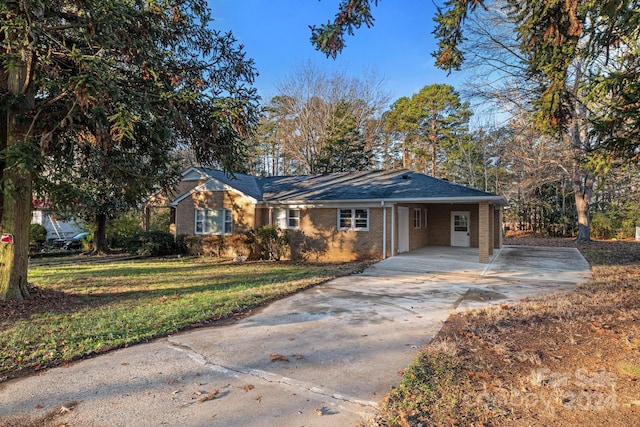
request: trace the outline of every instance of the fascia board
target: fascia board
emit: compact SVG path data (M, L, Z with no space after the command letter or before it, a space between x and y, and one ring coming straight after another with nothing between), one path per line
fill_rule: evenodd
M334 200L311 201L295 200L265 201L261 203L262 206L269 207L285 206L290 207L324 207L343 206L347 205L354 206L380 207L384 201L384 205L400 203L422 203L426 204L447 203L457 204L487 202L502 206L506 206L507 202L506 198L502 196L488 196L486 197L461 197L453 198L449 197L433 198L418 198L396 199L356 199Z

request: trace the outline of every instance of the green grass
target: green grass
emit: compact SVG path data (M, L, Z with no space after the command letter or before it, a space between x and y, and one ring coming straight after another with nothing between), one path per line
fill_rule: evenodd
M640 366L637 366L626 364L619 367L620 371L624 374L631 376L635 378L640 378Z
M40 299L12 307L13 312L0 317L0 377L10 377L20 372L42 369L105 351L162 336L196 325L205 324L241 313L272 300L333 278L360 270L364 264L329 264L307 265L269 262L223 263L194 259L175 259L171 260L136 260L115 262L33 266L30 271L29 282L40 290Z

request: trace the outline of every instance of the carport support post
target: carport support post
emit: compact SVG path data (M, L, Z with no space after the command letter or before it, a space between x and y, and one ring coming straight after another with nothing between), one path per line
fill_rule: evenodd
M383 213L382 236L383 234L382 240L383 238L382 245L382 259L386 259L387 257L387 210L385 206L385 202L381 200L381 205Z
M490 245L493 245L492 239L490 239L491 226L490 225L490 213L491 205L487 202L479 202L479 224L478 228L479 246L479 263L488 263L491 250Z
M504 208L500 207L494 211L494 249L501 249L503 245L503 209Z

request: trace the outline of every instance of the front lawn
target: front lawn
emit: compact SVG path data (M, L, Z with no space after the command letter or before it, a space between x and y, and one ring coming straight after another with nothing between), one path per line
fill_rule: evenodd
M336 277L362 270L364 263L306 265L290 263L262 262L232 263L188 258L184 259L142 260L31 266L29 280L34 289L35 299L21 303L0 303L0 381L117 348L173 333L183 329L241 315L262 304Z

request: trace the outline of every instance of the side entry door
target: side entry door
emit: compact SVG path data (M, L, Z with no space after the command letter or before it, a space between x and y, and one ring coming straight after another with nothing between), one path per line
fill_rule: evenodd
M451 211L451 246L464 247L470 247L470 235L471 227L470 220L471 216L469 211Z

